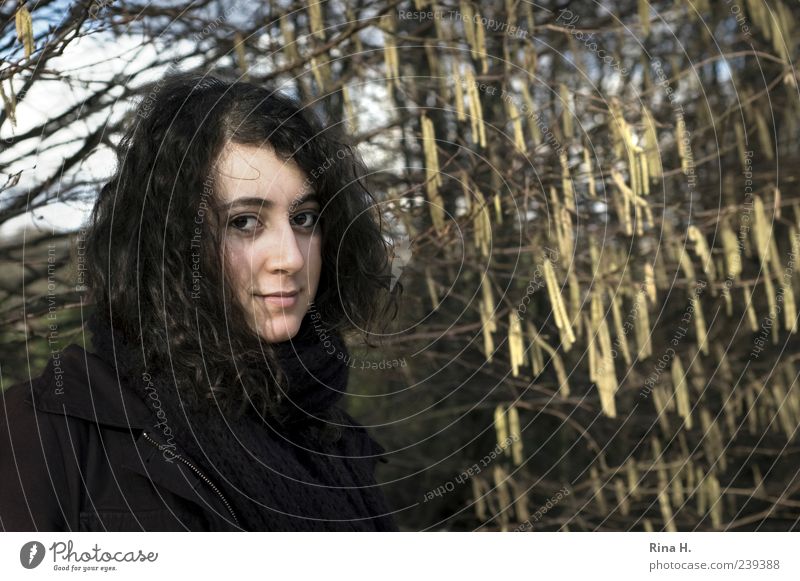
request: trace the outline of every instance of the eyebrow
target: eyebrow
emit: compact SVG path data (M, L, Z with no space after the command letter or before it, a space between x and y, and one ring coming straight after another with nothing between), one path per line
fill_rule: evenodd
M275 206L275 202L269 199L251 196L238 198L219 207L220 211L225 211L235 207L251 207L256 206L270 209ZM319 203L319 199L315 192L309 192L298 199L291 205L298 207L308 202L314 202Z

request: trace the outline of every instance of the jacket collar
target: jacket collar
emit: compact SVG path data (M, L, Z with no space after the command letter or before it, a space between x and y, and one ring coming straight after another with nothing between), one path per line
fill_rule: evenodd
M42 374L33 383L26 399L39 411L69 415L100 424L128 429L153 427L154 419L145 403L121 381L116 369L94 354L86 351L78 345L73 344L52 356Z

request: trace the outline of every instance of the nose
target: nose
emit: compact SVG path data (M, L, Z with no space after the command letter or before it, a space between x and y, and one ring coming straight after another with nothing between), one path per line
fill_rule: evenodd
M272 236L268 237L265 241L264 255L264 268L268 271L274 273L292 274L301 270L305 263L303 249L299 243L297 235L289 224L286 227L274 232Z

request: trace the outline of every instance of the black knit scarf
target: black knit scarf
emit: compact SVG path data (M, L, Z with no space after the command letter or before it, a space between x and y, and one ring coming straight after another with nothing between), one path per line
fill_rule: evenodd
M181 397L169 371L147 369L179 451L212 478L232 505L243 529L254 531L398 531L383 494L373 478L378 454L383 450L352 418L336 406L346 390L348 377L346 346L337 333L328 333L329 344L325 346L306 315L299 333L288 341L275 345L290 387L285 391L286 405L295 405L315 417L339 418L344 426L338 441L320 440L319 421L296 422L291 428L281 428L268 418L261 418L253 409L234 421L228 421L213 402L195 410ZM88 321L95 353L117 368L121 378L142 378L141 350L123 340L119 334L94 315ZM125 381L150 406L157 424L155 401L145 390L144 381Z

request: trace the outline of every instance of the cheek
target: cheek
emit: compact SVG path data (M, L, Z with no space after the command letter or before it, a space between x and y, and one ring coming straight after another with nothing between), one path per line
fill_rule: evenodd
M315 236L310 240L307 254L307 268L309 281L315 290L318 284L321 271L322 261L322 240L321 236Z
M252 245L243 240L231 240L226 242L225 247L225 254L226 268L232 280L236 282L239 290L241 290L249 284L252 278L252 266L253 262Z

